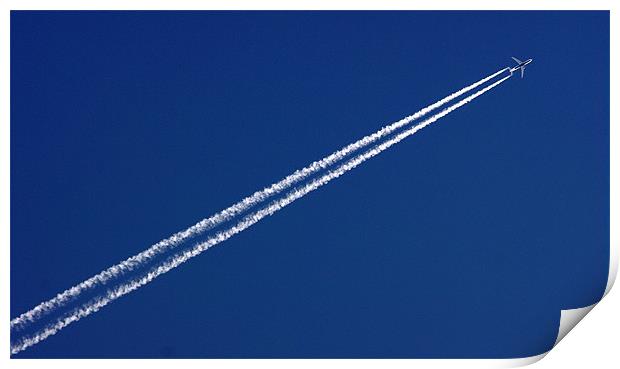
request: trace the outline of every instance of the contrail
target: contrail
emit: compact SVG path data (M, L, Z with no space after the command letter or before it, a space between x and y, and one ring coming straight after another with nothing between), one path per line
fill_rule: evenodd
M53 335L70 324L79 320L97 311L109 303L150 282L159 276L179 266L190 259L252 226L264 218L273 214L296 200L317 189L355 168L367 160L377 155L462 106L468 103L511 77L507 76L474 93L427 119L421 123L400 133L392 138L357 156L317 179L311 181L302 187L295 189L279 200L275 200L269 205L264 208L244 217L240 222L224 231L220 231L216 235L175 256L158 266L150 270L145 276L130 281L108 291L105 296L93 300L72 311L69 315L59 318L57 322L51 324L34 334L20 339L16 343L11 345L11 353L15 354Z
M11 320L10 327L12 331L17 331L71 301L85 291L104 284L114 278L118 277L143 265L154 257L190 238L200 234L238 215L246 210L287 189L297 183L343 159L350 154L373 143L415 120L440 107L458 97L478 87L505 72L509 68L505 68L486 77L428 106L413 114L382 128L376 132L348 145L343 148L304 168L296 171L283 179L247 197L235 204L206 219L155 244L149 248L117 264L110 267L48 300L41 303L32 309Z

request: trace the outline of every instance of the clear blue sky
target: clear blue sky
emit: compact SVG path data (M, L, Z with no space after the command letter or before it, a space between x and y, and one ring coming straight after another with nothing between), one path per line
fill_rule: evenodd
M11 12L11 318L68 287L223 208L287 174L512 62L509 57L534 58L523 80L516 77L359 168L232 239L16 357L510 357L535 355L551 348L556 336L561 309L587 306L601 298L607 278L609 238L609 14L605 12L247 12L193 13Z

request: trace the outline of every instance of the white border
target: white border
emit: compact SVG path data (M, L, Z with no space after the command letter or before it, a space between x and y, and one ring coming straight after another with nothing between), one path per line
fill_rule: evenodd
M0 76L0 113L2 118L0 126L0 234L2 258L0 285L0 315L4 317L6 328L0 331L0 347L5 348L1 366L37 367L41 364L58 368L90 366L101 367L107 366L110 362L95 360L40 360L9 360L9 331L10 311L9 307L10 269L10 126L9 98L10 94L10 10L162 10L167 9L190 10L267 10L276 9L299 10L448 10L611 10L611 66L618 62L617 36L618 32L618 1L602 0L578 1L574 0L554 1L527 0L509 1L471 0L467 1L449 0L427 0L421 1L385 0L381 1L303 0L292 2L277 0L265 0L254 2L248 0L214 1L179 0L175 1L151 0L97 0L87 1L60 0L54 1L36 0L22 1L8 0L0 3ZM156 360L115 360L114 365L128 366L143 365L147 366L180 365L195 368L201 367L206 364L220 368L231 368L244 365L261 368L282 368L291 366L313 368L317 365L336 367L347 365L359 367L410 367L415 364L426 367L511 367L525 365L536 362L547 354L518 359L499 359L381 360L336 359L310 360L213 360L168 360L164 362ZM620 220L619 216L620 200L618 192L610 191L610 272L605 293L607 295L614 283L618 268L618 257ZM618 126L618 106L611 103L610 122L617 122L610 127L610 189L620 189L620 132ZM562 312L562 320L556 345L574 325L595 306L591 306ZM610 101L618 101L618 74L611 68Z

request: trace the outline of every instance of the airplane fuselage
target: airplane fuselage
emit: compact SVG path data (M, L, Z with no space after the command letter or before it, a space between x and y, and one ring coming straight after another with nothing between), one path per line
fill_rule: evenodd
M525 69L525 67L533 61L534 60L530 58L525 61L522 61L519 59L513 56L512 58L516 63L517 61L517 66L513 67L509 69L511 77L514 71L520 70L521 78L523 78Z
M523 68L527 65L531 63L533 60L534 59L529 59L520 63L516 66L512 68L512 71L515 71L521 68Z

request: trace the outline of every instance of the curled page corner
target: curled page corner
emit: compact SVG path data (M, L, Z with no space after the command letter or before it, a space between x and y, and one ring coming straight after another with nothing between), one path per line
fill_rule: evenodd
M528 357L511 359L506 360L500 367L520 367L529 365L537 362L543 359L554 347L558 345L561 340L609 293L615 282L618 270L618 247L612 242L610 246L610 263L607 284L604 292L601 298L596 302L588 306L578 308L561 310L560 321L558 329L558 334L555 342L551 350L545 352L540 354Z
M609 292L614 285L618 270L618 248L613 242L610 246L610 261L607 284L602 297L598 301L591 305L579 308L571 309L561 310L560 324L559 325L557 338L553 346L554 347L592 310Z
M554 347L587 315L594 307L597 303L584 307L572 309L561 310L561 314L560 321L557 338L554 344Z

